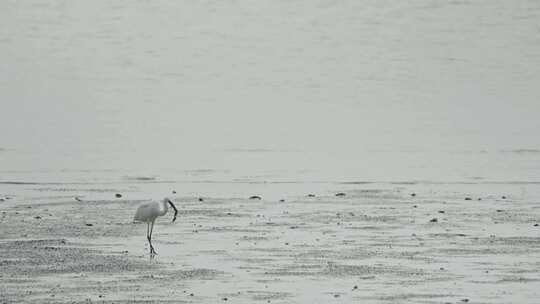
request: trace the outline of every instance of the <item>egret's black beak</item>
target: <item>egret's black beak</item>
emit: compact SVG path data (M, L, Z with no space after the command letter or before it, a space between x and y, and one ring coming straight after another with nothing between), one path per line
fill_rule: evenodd
M178 212L177 208L175 206L172 202L173 201L168 200L168 202L174 210L175 214L174 212L174 216L172 222L175 222Z

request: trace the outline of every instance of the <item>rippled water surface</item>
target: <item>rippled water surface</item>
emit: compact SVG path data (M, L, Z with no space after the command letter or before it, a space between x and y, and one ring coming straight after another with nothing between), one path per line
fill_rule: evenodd
M540 2L534 1L105 1L82 2L62 1L1 1L0 6L0 160L2 181L120 181L128 177L150 177L158 180L341 181L491 181L520 182L540 181L540 145L538 136L540 105Z

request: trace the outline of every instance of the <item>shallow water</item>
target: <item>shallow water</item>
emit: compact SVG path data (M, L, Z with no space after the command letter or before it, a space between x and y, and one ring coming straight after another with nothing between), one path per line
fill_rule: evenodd
M408 1L392 2L370 1L265 1L261 2L233 1L181 2L160 1L71 3L64 1L3 1L0 5L0 90L2 139L0 143L1 181L118 181L127 176L150 176L165 180L223 179L341 181L540 181L540 144L538 139L540 103L540 45L539 34L540 4L535 1L500 1Z

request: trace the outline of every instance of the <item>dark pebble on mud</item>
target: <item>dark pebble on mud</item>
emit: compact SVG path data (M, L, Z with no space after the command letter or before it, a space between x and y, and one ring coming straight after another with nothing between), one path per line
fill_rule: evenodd
M411 193L410 195L411 197L415 197L416 195L416 193Z
M353 288L353 290L357 290L358 288L358 286L356 284Z
M280 199L279 202L285 202L285 200L284 199Z
M227 301L228 299L229 298L225 297L221 299L224 301Z
M201 197L199 197L198 200L199 202L203 202L205 200Z
M41 217L40 216L36 216L33 218L37 219L41 219Z
M93 224L89 223L84 224L87 226L93 226Z
M434 223L439 221L438 220L437 218L436 218L434 218L429 221Z
M496 212L503 212L505 210L497 209Z
M538 227L540 225L537 223L532 226Z
M123 196L121 194L117 193L115 195L116 198L120 198Z
M313 194L308 194L307 197L315 197L315 195Z
M261 197L257 195L252 195L254 196L250 196L249 199L255 200L253 199L261 200L262 198Z
M339 197L342 196L340 197L346 196L346 194L342 192L338 192L340 193L336 193L335 196Z
M469 201L473 199L469 197L467 197L466 196L465 200Z
M443 214L446 212L444 210L440 210L440 211L437 212Z

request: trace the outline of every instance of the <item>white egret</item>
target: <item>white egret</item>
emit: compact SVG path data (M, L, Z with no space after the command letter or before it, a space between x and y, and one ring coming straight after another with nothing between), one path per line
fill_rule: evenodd
M164 198L161 202L154 202L146 203L138 207L138 208L135 214L134 221L139 221L147 223L147 239L149 243L150 247L150 254L152 255L157 254L151 242L153 228L155 220L158 216L162 216L166 214L168 210L169 203L174 210L174 216L172 222L175 222L178 211L174 204L168 198Z

